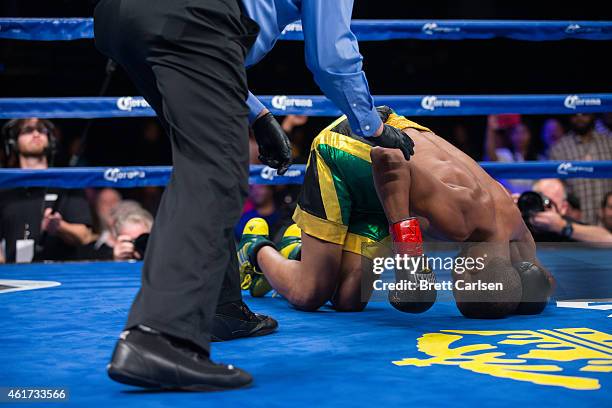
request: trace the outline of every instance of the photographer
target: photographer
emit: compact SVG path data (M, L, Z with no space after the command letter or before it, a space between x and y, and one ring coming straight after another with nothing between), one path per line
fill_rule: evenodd
M118 261L133 260L131 259L142 260L146 243L142 241L150 234L153 223L153 217L148 211L142 208L132 208L118 213L115 217L113 227L116 238L113 250L113 259Z
M518 204L524 218L536 241L541 242L583 242L612 244L612 234L601 226L587 225L568 216L567 212L569 205L564 184L559 179L541 179L533 185L533 191L524 193L519 197Z
M101 221L107 230L87 245L80 247L78 260L121 261L133 259L141 260L144 253L153 221L152 215L137 202L132 200L122 200L117 203L111 198L111 208L104 208L99 201L96 206ZM119 197L118 193L112 194L115 190L106 189L101 192L110 197Z

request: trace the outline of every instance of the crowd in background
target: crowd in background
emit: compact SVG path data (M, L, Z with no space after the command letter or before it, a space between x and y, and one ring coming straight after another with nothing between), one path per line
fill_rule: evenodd
M0 262L59 260L137 260L142 258L148 234L153 226L153 218L163 190L159 188L148 187L118 191L111 189L62 190L39 188L22 188L0 191ZM566 117L542 118L538 123L531 117L516 115L490 115L481 131L459 119L453 119L451 127L442 125L439 134L477 160L504 162L545 161L612 160L612 113L600 115L580 114ZM525 191L536 191L544 197L547 204L546 210L526 220L538 241L557 241L612 242L612 179L577 179L555 179L535 180L521 179L499 180L516 199ZM70 157L81 151L80 138L64 138L61 127L48 120L35 118L13 121L4 127L3 138L2 167L37 169L66 165ZM253 217L262 217L269 222L272 238L278 238L290 223L300 186L268 185L252 185L241 218L235 229L235 235L238 240L246 222ZM141 123L140 130L118 155L126 157L125 165L170 165L171 161L167 141L160 126L151 118ZM292 139L294 163L306 164L309 154L311 141L325 124L321 119L290 114L281 119L283 128ZM117 165L115 157L108 157L108 163L98 149L87 146L79 164L100 165ZM251 135L250 163L259 165L257 145ZM427 122L427 126L437 130L436 124Z

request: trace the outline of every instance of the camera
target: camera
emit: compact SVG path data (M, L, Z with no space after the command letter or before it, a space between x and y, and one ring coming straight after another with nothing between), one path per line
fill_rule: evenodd
M530 218L536 213L545 211L553 207L553 203L549 198L542 194L534 191L527 191L522 193L518 199L517 204L523 218L527 223Z
M148 233L143 233L134 240L133 242L135 249L135 251L139 253L143 259L144 257L147 246L150 234Z
M133 244L134 246L134 251L140 254L141 258L145 258L144 257L148 243L150 233L144 233L140 235L136 238L137 239L121 241L124 242L129 242Z

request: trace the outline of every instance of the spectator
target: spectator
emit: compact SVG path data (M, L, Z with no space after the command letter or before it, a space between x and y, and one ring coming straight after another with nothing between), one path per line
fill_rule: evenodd
M522 162L528 160L536 160L537 156L533 147L533 140L530 129L524 124L520 122L520 116L516 115L490 115L488 119L486 142L486 151L488 159L492 161L508 163L517 162ZM520 179L499 180L511 193L519 193L529 190L532 184L532 180Z
M292 159L294 163L306 163L309 153L311 140L307 140L303 127L308 121L308 116L304 115L287 115L283 120L281 126L290 138L292 146Z
M565 186L560 179L540 179L533 184L532 190L542 194L551 200L554 208L561 216L566 217L570 205L569 204ZM571 221L575 221L577 220L572 218Z
M95 233L92 238L91 242L79 248L78 258L81 260L108 260L112 259L112 249L115 244L115 236L112 230L113 220L112 214L114 210L121 202L121 195L117 190L110 188L103 188L95 193L93 198L95 213L97 219Z
M612 233L612 191L609 191L604 197L601 204L600 214L601 226L611 233Z
M468 126L463 123L457 122L453 124L450 133L450 137L449 141L456 147L462 151L467 154L475 160L480 160L480 153L476 152L472 143L471 142Z
M582 214L580 202L579 198L572 193L568 193L566 198L568 205L566 215L574 220L582 222Z
M117 190L110 188L104 188L97 193L95 201L95 208L97 216L100 221L100 239L104 242L110 241L110 246L113 246L112 235L111 231L113 222L112 213L115 208L122 200L122 196Z
M539 158L542 160L546 160L548 158L550 150L563 136L565 134L565 130L563 126L559 120L554 118L550 118L545 121L542 130L541 138L544 145L543 155Z
M28 262L34 260L68 260L75 259L79 246L89 243L92 237L92 220L89 206L82 190L61 190L45 188L17 188L0 192L0 240L5 239L5 262ZM9 163L21 169L46 169L52 164L56 143L53 132L55 128L51 121L43 119L32 118L11 120L2 129L3 142Z
M153 223L153 217L149 212L142 208L124 208L123 211L116 212L113 227L116 238L116 242L113 251L113 259L117 261L133 260L131 259L141 260L143 256L135 246L135 241L144 234L150 234Z
M252 164L261 164L261 161L259 159L259 150L258 145L253 134L252 129L249 128L249 163Z
M595 126L595 130L599 133L607 136L612 138L612 112L602 114L600 118L596 120Z
M111 212L111 229L114 233L115 229L115 223L117 219L127 213L136 212L143 209L140 203L134 200L123 200L115 206Z
M520 123L521 119L520 115L489 115L487 119L485 146L485 160L498 161L497 153L501 152L503 156L503 150L497 150L500 149L504 149L509 150L509 130Z
M530 218L528 223L536 241L543 242L569 242L576 241L594 243L598 244L603 243L607 245L612 244L612 234L601 226L589 225L584 224L568 216L567 212L569 205L564 184L559 179L542 179L534 184L533 190L540 193L551 200L552 204L545 211L537 213Z
M102 223L107 230L98 235L88 244L79 248L78 259L83 260L114 260L114 249L118 242L117 228L116 227L117 220L125 218L126 214L146 212L138 202L131 200L122 200L115 204L115 200L118 194L115 190L109 189L103 189L99 194L100 200L96 200L96 208L101 219L105 219Z
M272 186L266 185L252 185L249 189L249 194L247 204L239 221L235 227L235 237L238 241L242 234L244 227L249 220L253 218L260 217L265 219L270 227L270 237L274 236L278 228L277 224L279 220L280 216L274 197L274 190Z
M571 129L550 151L550 160L575 161L612 160L612 138L595 131L595 117L590 114L577 114L570 118ZM583 221L589 224L597 224L598 207L606 192L612 190L612 179L595 179L573 178L567 180L568 192L576 195L580 199Z

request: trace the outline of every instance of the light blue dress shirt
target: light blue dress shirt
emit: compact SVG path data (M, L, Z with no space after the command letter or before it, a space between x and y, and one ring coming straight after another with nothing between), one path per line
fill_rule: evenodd
M362 69L362 59L356 38L350 28L351 17L353 8L353 0L242 0L246 13L259 24L261 31L246 60L247 67L256 64L272 49L284 28L289 24L301 19L305 41L305 61L320 89L348 116L352 131L363 136L372 136L380 126L382 122L375 108L366 77ZM251 113L249 117L252 123L265 106L250 92L247 102Z

